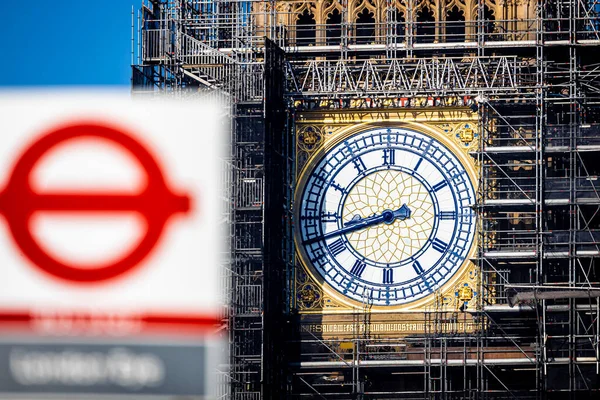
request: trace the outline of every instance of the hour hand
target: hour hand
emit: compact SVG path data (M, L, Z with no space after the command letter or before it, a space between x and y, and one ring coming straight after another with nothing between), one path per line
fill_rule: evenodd
M362 228L381 223L391 224L397 219L404 220L410 217L411 211L405 203L401 207L394 211L390 210L385 210L380 214L374 214L373 216L365 218L361 218L359 215L355 215L352 219L345 224L344 227L356 226L360 226Z
M343 228L330 232L318 237L309 239L304 243L308 244L315 243L315 242L335 236L348 233L382 223L389 224L393 223L397 219L404 220L410 217L411 211L405 203L401 207L394 211L390 210L385 210L380 214L376 214L370 217L362 218L358 215L356 215L349 221L345 224Z
M403 220L410 218L411 214L411 210L409 208L406 204L403 204L400 208L394 211L393 212L394 216L394 220L398 219Z

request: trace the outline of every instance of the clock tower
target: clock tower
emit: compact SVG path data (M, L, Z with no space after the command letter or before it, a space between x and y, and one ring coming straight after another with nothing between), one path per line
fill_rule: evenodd
M477 271L472 261L476 245L477 220L474 209L478 184L475 159L469 153L478 147L477 118L467 106L434 111L427 109L389 109L385 111L298 111L295 116L296 144L296 190L294 199L295 283L294 304L300 315L301 331L320 337L352 337L358 330L362 334L381 338L400 337L427 330L430 311L454 313L475 306L479 296ZM465 329L464 324L447 324L444 330Z
M600 175L600 69L595 50L600 44L600 6L593 0L291 0L247 1L149 0L141 11L139 62L133 70L134 91L146 96L161 92L223 99L233 120L226 221L231 222L231 262L224 270L224 292L230 302L222 317L229 347L228 365L220 371L224 389L217 397L235 399L412 399L565 398L597 398L600 385L600 282L600 193L597 182Z

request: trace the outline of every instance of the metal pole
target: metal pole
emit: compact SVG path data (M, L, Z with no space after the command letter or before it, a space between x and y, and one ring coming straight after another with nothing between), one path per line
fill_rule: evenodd
M537 259L536 284L540 285L544 283L543 252L544 254L543 238L544 226L543 205L544 201L543 184L543 145L546 119L545 98L545 77L544 28L545 24L543 19L544 15L545 4L545 0L538 0L536 6L536 97L535 151L536 215L535 219ZM542 349L543 358L538 363L538 370L541 366L541 373L538 380L537 397L544 397L546 370L546 301L542 301L541 305L542 311L542 330L537 340L538 348Z

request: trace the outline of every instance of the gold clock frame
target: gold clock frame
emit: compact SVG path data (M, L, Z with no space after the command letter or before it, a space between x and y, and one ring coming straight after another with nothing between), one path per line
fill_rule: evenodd
M303 189L308 179L309 173L324 155L339 143L354 135L371 129L382 128L403 128L413 130L431 137L443 144L456 156L466 170L476 192L478 188L478 171L476 159L469 154L479 147L478 122L477 114L466 108L443 109L417 109L341 111L300 112L295 115L297 156L296 185L294 205L299 204ZM365 304L344 296L328 284L314 269L307 258L302 247L298 245L299 225L297 222L294 226L294 242L296 253L297 272L295 282L294 301L299 295L308 300L296 302L300 314L343 314L367 309L371 313L385 313L436 311L454 311L467 300L467 308L474 308L473 296L479 289L478 267L471 260L477 251L477 233L466 259L455 274L437 291L421 299L408 303L392 306L378 306ZM294 207L294 220L299 222L299 207Z

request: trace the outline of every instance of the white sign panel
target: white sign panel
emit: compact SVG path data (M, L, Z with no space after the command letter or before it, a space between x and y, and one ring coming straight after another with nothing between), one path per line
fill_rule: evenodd
M170 100L131 100L128 94L70 92L24 93L7 92L0 95L0 327L3 332L26 329L49 335L112 335L192 333L214 328L220 305L218 278L223 250L219 232L221 158L225 135L220 106Z

